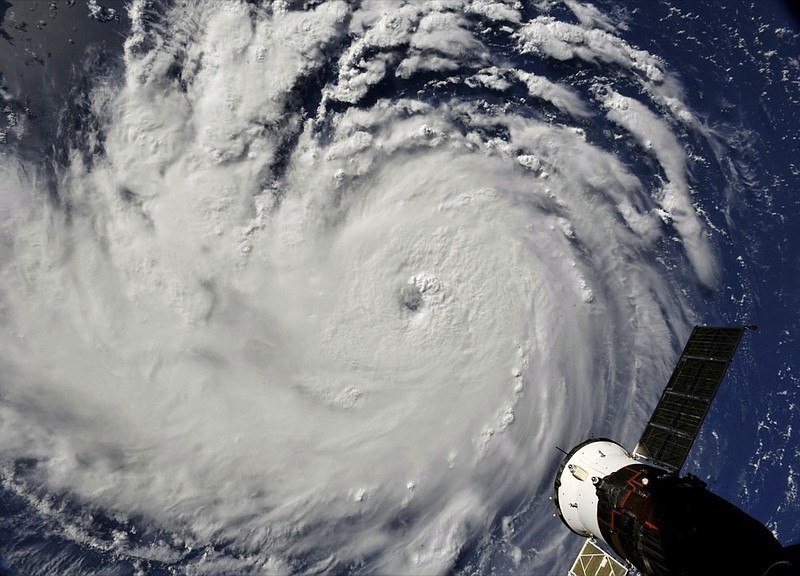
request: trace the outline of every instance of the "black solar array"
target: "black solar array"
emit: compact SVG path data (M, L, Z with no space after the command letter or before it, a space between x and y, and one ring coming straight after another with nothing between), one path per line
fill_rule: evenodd
M696 326L687 342L669 381L633 453L658 462L677 472L685 461L716 393L737 348L743 332L750 327L714 327Z

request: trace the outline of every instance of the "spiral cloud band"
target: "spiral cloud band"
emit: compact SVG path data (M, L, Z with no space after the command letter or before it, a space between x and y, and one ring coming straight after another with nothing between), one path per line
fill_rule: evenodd
M687 137L710 138L684 101L678 82L660 59L625 42L624 24L576 1L525 6L500 1L270 3L203 3L158 11L142 0L133 1L122 69L98 80L90 93L96 129L71 150L50 190L31 164L3 157L2 266L0 273L0 415L4 486L24 497L77 544L137 566L173 566L191 573L441 573L486 562L538 571L563 568L562 532L547 501L560 446L569 446L598 430L630 444L669 373L673 353L693 320L689 287L715 288L719 271L707 223L693 202ZM477 541L479 553L465 558L465 547ZM98 526L115 525L111 539Z

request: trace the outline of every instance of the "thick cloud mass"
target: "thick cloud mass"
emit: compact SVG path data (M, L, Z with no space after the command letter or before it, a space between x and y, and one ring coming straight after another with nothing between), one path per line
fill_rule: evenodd
M76 542L119 558L158 561L197 573L331 572L436 573L489 561L527 571L561 571L568 553L558 547L570 535L553 517L548 497L559 452L598 430L631 444L669 372L671 359L694 319L688 295L693 286L715 287L718 266L703 217L694 206L684 134L706 137L663 61L628 44L610 16L571 0L554 13L546 2L534 15L512 2L327 2L305 9L279 0L264 7L226 1L154 13L143 0L131 3L132 30L124 48L124 76L98 81L91 94L98 140L72 150L53 190L46 190L33 167L11 157L0 158L2 201L0 440L4 486L26 497ZM546 72L549 62L565 63L575 77ZM103 517L116 523L112 539L102 534ZM476 558L461 555L475 541L483 543Z

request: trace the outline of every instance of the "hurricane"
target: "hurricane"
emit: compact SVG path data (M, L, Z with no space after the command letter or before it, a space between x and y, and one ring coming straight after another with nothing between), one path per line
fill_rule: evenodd
M66 544L48 560L59 574L82 574L81 554L96 554L109 574L343 574L560 573L568 563L570 534L552 514L552 479L565 449L596 433L632 445L669 375L676 352L704 311L697 304L720 287L724 213L741 183L729 163L726 137L692 107L673 64L625 39L633 7L608 12L580 2L431 1L154 3L134 0L125 7L129 27L120 56L95 75L85 93L86 116L46 163L21 153L0 156L0 481L36 512L36 531L61 535ZM713 169L729 181L710 191L703 175ZM713 199L714 209L696 201L699 186ZM10 562L41 552L20 546Z

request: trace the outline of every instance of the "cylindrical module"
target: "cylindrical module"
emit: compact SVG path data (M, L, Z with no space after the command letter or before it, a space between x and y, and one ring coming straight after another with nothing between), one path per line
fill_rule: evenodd
M642 466L642 463L634 459L626 449L616 442L603 438L587 440L573 448L564 459L556 475L553 499L555 503L558 515L570 530L585 537L593 536L605 541L598 519L598 508L599 502L598 487L602 484L603 480L619 470L629 466ZM664 470L653 468L663 474Z
M553 498L558 515L568 528L577 534L602 540L621 557L629 561L641 571L652 576L692 576L711 573L760 575L785 556L780 544L766 527L730 503L708 491L704 482L691 475L680 478L675 472L646 461L638 460L617 443L607 439L591 439L580 444L566 455L556 475ZM748 551L743 555L732 552Z

